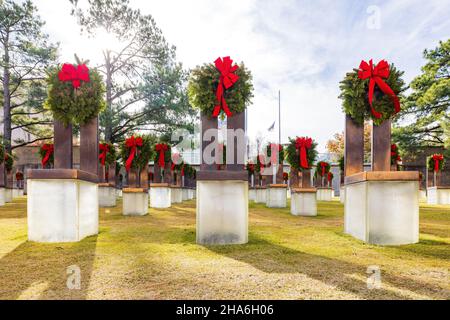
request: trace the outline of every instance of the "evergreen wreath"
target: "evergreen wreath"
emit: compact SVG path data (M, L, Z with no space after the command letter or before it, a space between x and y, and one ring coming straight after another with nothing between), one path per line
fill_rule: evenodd
M286 159L292 168L299 170L306 170L300 166L300 152L296 145L296 141L298 137L295 138L289 138L289 143L285 150L286 155ZM307 149L307 160L311 169L312 164L315 163L316 159L318 155L317 148L317 144L313 139L312 141L311 148Z

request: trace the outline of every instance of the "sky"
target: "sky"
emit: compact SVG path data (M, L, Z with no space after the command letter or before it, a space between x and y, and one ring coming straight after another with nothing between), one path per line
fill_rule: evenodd
M278 141L278 91L281 91L281 138L283 143L288 142L288 137L310 136L319 143L319 151L324 153L327 140L344 129L344 116L339 98L339 83L347 72L359 66L360 61L372 59L377 62L383 58L405 72L404 79L408 82L418 75L424 63L423 50L435 48L441 40L447 40L450 36L450 0L408 0L374 1L349 0L344 1L246 0L130 0L131 5L146 14L152 15L169 43L177 47L177 59L188 69L214 60L218 57L229 56L236 62L243 61L253 74L255 91L252 103L248 108L248 133L251 138L262 135L268 140ZM93 62L100 61L102 49L115 44L111 37L104 34L92 40L81 34L75 19L70 14L71 6L68 0L33 0L46 24L45 30L53 40L60 43L60 62L72 62L74 53ZM275 120L276 124L273 134L266 131Z

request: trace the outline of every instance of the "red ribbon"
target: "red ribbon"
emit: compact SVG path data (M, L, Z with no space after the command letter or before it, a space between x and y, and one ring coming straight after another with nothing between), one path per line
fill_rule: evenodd
M127 148L131 148L129 156L125 164L125 167L128 172L130 169L135 156L137 153L137 147L143 145L143 141L141 137L134 138L136 137L133 136L129 138L127 138L125 143Z
M443 155L441 154L434 154L432 157L432 158L434 161L434 171L437 172L439 171L439 165L440 161L443 161Z
M331 182L333 178L333 174L330 172L328 172L327 177L328 182Z
M253 163L249 163L248 166L248 170L252 173L253 173L255 169L255 165Z
M89 72L89 71L88 67L84 64L78 65L76 68L74 65L66 63L67 64L63 64L61 71L58 73L58 77L60 81L64 82L71 81L74 88L79 88L81 84L81 81L88 82L90 81Z
M45 144L40 148L44 151L46 151L46 153L41 162L43 167L45 167L45 166L49 160L51 155L53 154L54 150L54 145L52 144Z
M376 111L372 105L375 85L376 83L382 92L390 96L393 101L394 105L395 113L398 113L400 110L400 103L398 98L390 87L383 80L383 78L388 78L390 73L389 69L389 65L386 60L381 60L374 68L372 59L370 59L369 64L365 61L361 61L359 68L358 75L360 79L364 80L369 78L369 93L368 98L372 113L374 117L378 119L381 118L382 114Z
M155 147L155 149L158 153L159 151L159 156L158 163L161 168L164 168L165 164L165 152L168 151L168 145L166 144L157 144Z
M109 145L106 143L102 143L104 144L99 144L99 148L101 152L101 154L99 156L99 160L101 161L101 165L104 166L105 166L106 157L108 152L109 152Z
M312 139L307 137L300 137L302 138L297 138L295 144L297 149L300 149L300 166L305 169L309 169L309 166L307 158L307 149L310 149L312 146Z
M322 172L321 176L325 176L326 170L326 168L328 164L325 162L320 162L320 164Z
M224 91L232 86L240 77L233 73L239 68L237 65L232 66L233 60L229 56L223 58L223 60L219 57L214 62L217 69L220 73L219 83L216 92L216 98L218 103L215 107L213 111L213 117L218 117L222 108L228 118L233 115L229 108L224 97Z

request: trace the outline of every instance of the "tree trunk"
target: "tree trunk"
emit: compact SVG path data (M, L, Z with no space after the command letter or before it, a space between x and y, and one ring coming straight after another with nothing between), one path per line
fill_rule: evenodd
M105 122L104 120L105 130L105 141L108 142L113 143L112 138L112 81L112 73L111 58L110 51L107 51L105 54L106 77L106 109L104 113L105 117L104 116Z
M11 112L10 89L10 74L9 65L10 61L9 52L9 43L8 36L7 34L4 44L4 58L3 81L3 92L4 102L3 106L4 110L3 129L3 136L5 151L10 154L12 149L11 146L12 131L11 128ZM6 32L8 35L8 30Z

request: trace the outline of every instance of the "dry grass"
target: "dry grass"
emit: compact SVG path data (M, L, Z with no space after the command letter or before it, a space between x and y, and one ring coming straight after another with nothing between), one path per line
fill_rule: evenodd
M0 208L0 299L7 299L387 299L450 299L449 273L450 259L450 206L421 206L420 244L394 247L381 247L368 245L343 234L343 206L337 202L319 203L319 217L294 217L289 214L289 209L277 210L254 204L250 204L250 240L247 245L215 247L198 246L195 242L195 202L188 202L166 210L150 210L147 217L125 217L121 215L121 206L109 210L101 209L100 235L72 244L42 244L27 242L26 223L26 199L21 199ZM82 290L67 290L67 266L76 265L81 268ZM371 265L380 266L382 273L382 288L369 290L366 285L367 269Z

